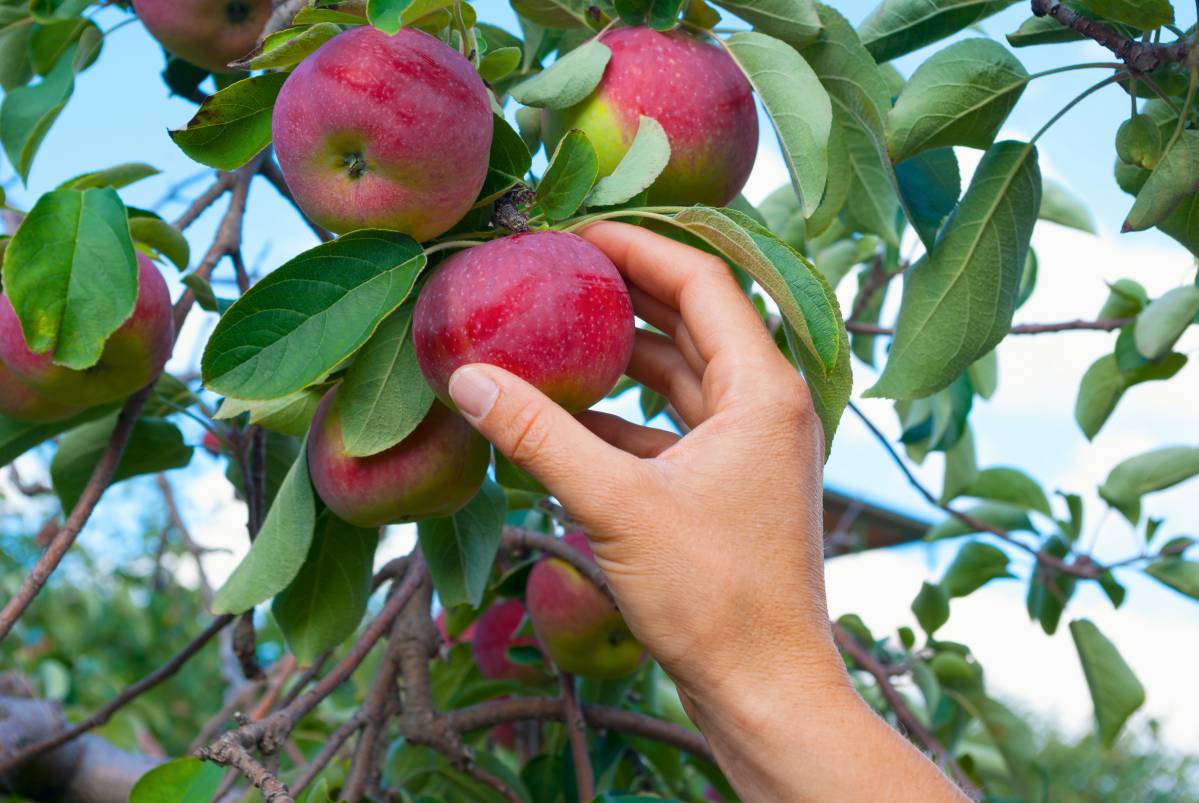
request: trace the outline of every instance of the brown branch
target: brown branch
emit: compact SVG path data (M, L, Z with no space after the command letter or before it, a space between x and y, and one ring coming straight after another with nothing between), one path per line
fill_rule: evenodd
M196 565L201 594L205 604L210 606L213 598L214 591L202 562L203 555L211 550L201 546L193 538L180 512L172 486L164 473L158 473L155 479L162 495L167 512L169 525L179 534L183 547L192 557Z
M951 753L920 720L891 682L888 668L881 663L840 624L833 622L831 626L834 639L843 652L849 655L858 666L872 676L891 709L908 734L914 737L928 752L932 753L942 768L948 772L964 793L973 800L980 800L981 794L962 770Z
M1090 320L1080 319L1062 322L1019 324L1011 327L1009 335L1031 335L1072 331L1112 331L1120 328L1135 319L1129 318ZM892 328L850 319L845 322L846 329L850 332L859 334L893 336L896 330Z
M236 769L262 792L265 803L295 803L287 787L268 769L252 757L245 747L234 741L220 740L209 747L203 748L196 753L199 758Z
M181 231L189 227L222 196L232 187L235 173L220 172L214 183L198 196L193 201L173 225Z
M277 192L295 208L305 223L322 242L328 242L335 238L333 233L311 220L299 205L289 187L277 162L272 158L268 158L262 163L261 175L275 188Z
M1096 42L1109 50L1122 60L1135 72L1148 72L1167 63L1181 63L1186 61L1192 44L1184 38L1167 44L1158 44L1136 41L1120 34L1100 22L1085 17L1056 0L1032 0L1031 9L1035 17L1049 16L1064 26Z
M595 705L582 705L582 713L589 727L600 730L614 730L658 741L686 752L715 765L715 759L702 735L664 720L617 708ZM450 726L460 734L519 721L565 721L566 714L562 700L550 698L510 698L488 701L463 709L448 712L442 716Z
M615 605L616 601L603 572L597 564L572 547L564 540L551 535L513 526L504 526L501 543L506 550L523 552L531 550L539 550L567 562L589 580Z
M204 746L216 736L230 721L235 719L236 714L249 706L260 690L266 685L265 677L259 680L243 684L234 690L220 710L207 721L188 747L188 753L193 754Z
M336 754L355 732L364 727L365 717L360 710L353 715L328 737L321 749L314 758L300 770L295 781L290 786L296 795L300 794L333 759Z
M268 19L260 36L258 44L261 46L264 40L269 36L291 25L296 15L309 4L311 0L275 0L273 11Z
M594 796L594 775L590 758L586 734L586 725L576 695L574 676L559 670L559 683L561 692L563 713L575 771L576 784L579 803L591 803Z
M938 499L918 480L886 437L855 403L851 402L847 406L863 423L885 449L913 488L930 504L942 510L970 527L972 531L989 533L1029 553L1039 562L1063 573L1086 579L1097 579L1107 568L1085 556L1080 556L1076 562L1069 563L1049 553L1027 544L1014 537L1007 531L981 519L956 509Z
M225 614L215 620L166 663L128 687L86 719L76 724L32 744L17 753L0 760L0 775L6 774L34 757L60 746L93 729L107 723L114 713L141 695L173 676L223 628L229 624L233 617Z
M128 399L120 413L109 441L71 513L10 601L0 611L0 642L8 635L20 617L45 584L81 532L111 481L120 462L141 411L153 389L152 382Z
M398 712L397 680L400 669L402 640L398 637L404 621L403 614L397 620L390 636L388 646L360 712L364 722L355 753L341 795L351 803L358 803L377 779L380 771L379 761L382 753L382 742L386 735L386 726L391 717ZM409 603L409 607L423 595L417 592Z

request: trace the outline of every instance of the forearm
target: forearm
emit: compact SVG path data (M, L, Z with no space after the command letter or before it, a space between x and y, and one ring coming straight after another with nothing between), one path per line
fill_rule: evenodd
M689 710L707 738L726 776L745 803L764 801L920 801L958 803L967 799L937 767L872 711L851 686L838 659L838 666L789 666L773 680L748 685L727 683L703 700L685 696Z

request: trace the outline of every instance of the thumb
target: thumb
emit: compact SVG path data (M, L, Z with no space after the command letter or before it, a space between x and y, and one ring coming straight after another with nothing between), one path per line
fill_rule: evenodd
M636 458L609 445L588 430L565 410L527 382L502 368L485 364L472 364L458 368L450 378L448 392L462 415L503 454L538 480L566 506L579 515L586 515L582 508L603 494L601 489L621 485L640 468Z

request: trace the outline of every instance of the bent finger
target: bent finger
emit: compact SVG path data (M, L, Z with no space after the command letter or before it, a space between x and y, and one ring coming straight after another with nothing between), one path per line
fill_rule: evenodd
M653 332L638 330L635 337L635 343L630 362L626 370L627 375L669 400L690 427L695 428L705 417L702 382L678 348L668 338Z
M621 450L640 458L654 458L678 442L681 438L677 434L666 431L629 422L617 416L596 411L588 411L579 415L578 419L582 425L609 444Z

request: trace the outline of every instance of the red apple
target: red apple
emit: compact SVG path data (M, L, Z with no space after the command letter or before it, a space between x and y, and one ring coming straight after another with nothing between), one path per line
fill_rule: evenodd
M580 103L563 111L543 111L543 130L549 151L570 128L582 129L596 148L602 176L612 173L637 134L641 114L655 119L665 129L671 148L669 164L648 191L650 204L681 205L702 204L724 206L742 190L752 169L759 143L758 120L751 86L734 60L720 47L680 31L659 32L643 26L610 30L599 38L613 52L597 89Z
M626 677L637 669L644 656L644 648L633 636L617 609L585 576L562 559L546 556L532 569L526 587L526 597L530 618L543 648L557 666L567 672L583 677L599 679L616 679ZM588 558L594 558L584 533L576 531L567 534L563 539Z
M223 446L220 439L216 434L210 431L206 431L202 440L202 446L212 457L219 457L223 450Z
M470 643L473 639L476 622L472 622L455 637L449 635L447 621L447 611L443 608L435 618L434 623L441 637L443 643L447 649L461 643Z
M468 59L433 37L411 28L390 36L364 25L334 37L295 69L282 88L273 111L273 138L280 165L295 199L311 219L337 233L366 228L394 229L423 241L444 233L464 216L476 199L488 170L493 117L488 90Z
M171 53L196 65L215 72L229 72L228 64L252 52L273 8L272 0L132 0L135 12L152 35Z
M341 413L334 388L324 396L314 417L309 435L308 460L311 479L321 499L340 518L359 527L374 527L432 517L449 516L466 504L479 490L490 462L490 446L466 421L436 401L417 428L401 442L383 452L363 458L347 455L342 434Z
M524 378L568 410L577 413L607 395L627 367L634 338L633 312L628 292L620 273L603 252L573 233L543 231L506 237L458 252L443 263L422 290L414 310L413 327L414 346L423 373L438 396L448 401L448 381L454 370L465 364L479 362L500 366Z
M158 376L170 355L174 340L173 314L167 285L154 264L139 252L138 257L138 297L131 317L109 337L97 364L84 370L76 370L54 364L52 353L34 354L27 346L19 320L7 296L0 295L0 356L12 374L37 393L62 405L85 408L125 398L148 384Z
M19 421L44 423L63 420L81 412L81 408L73 407L56 402L43 396L24 384L6 366L0 359L0 415Z
M524 621L526 614L525 606L518 600L505 600L494 603L476 620L472 646L475 661L484 677L494 680L511 680L534 685L545 680L546 675L542 667L511 662L508 657L508 650L513 647L537 647L537 641L530 637L516 635Z

